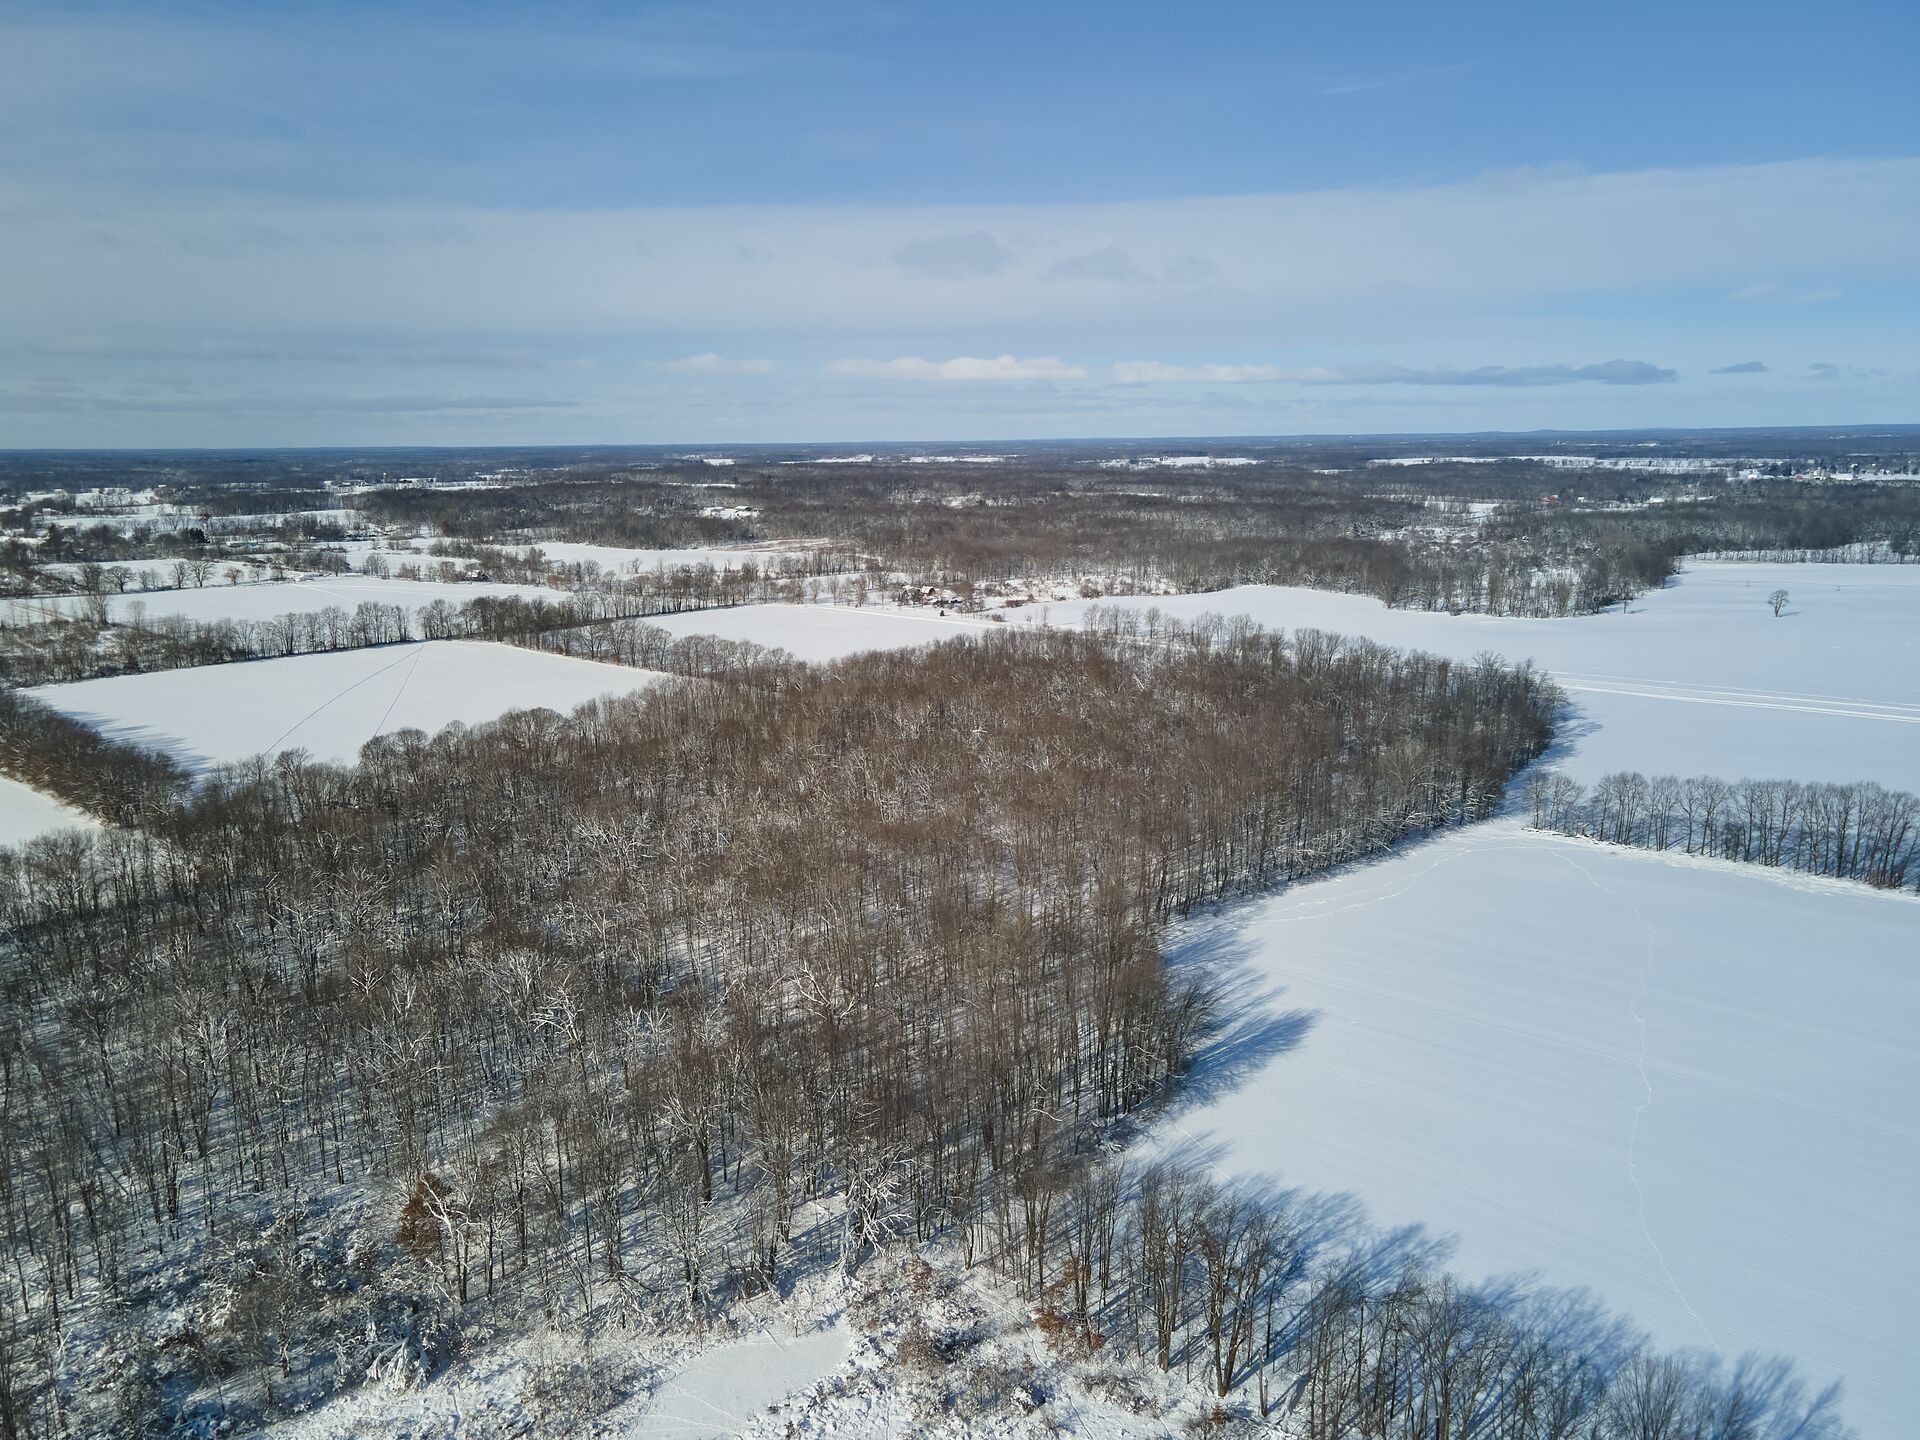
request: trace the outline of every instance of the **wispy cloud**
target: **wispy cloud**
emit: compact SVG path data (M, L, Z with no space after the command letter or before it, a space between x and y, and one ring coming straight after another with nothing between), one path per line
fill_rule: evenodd
M1393 89L1426 79L1463 72L1487 63L1483 58L1456 63L1426 67L1397 74L1323 85L1316 92L1327 96L1345 96Z
M981 278L997 274L1007 265L1009 253L999 240L983 229L964 233L912 240L898 247L893 254L894 263L902 269L932 278L948 280Z
M489 343L637 332L705 336L790 334L922 336L902 344L924 353L932 338L990 334L1035 339L1040 353L1093 330L1241 346L1282 329L1292 343L1328 339L1362 321L1376 333L1419 334L1442 308L1484 317L1488 302L1694 288L1725 295L1807 261L1808 237L1776 222L1780 213L1850 213L1855 222L1819 233L1822 266L1897 286L1920 278L1920 160L1814 162L1600 175L1528 174L1403 190L1353 188L1292 194L1078 205L903 207L760 206L707 209L541 211L287 201L261 196L206 204L87 209L20 202L0 218L1 333L23 344L76 333L313 346L380 334L399 344L444 348L467 336ZM1156 284L1092 283L1140 272Z
M705 352L666 362L666 368L676 372L696 375L717 376L765 375L773 372L776 367L772 361L764 358L729 358L715 352Z
M1209 363L1190 365L1169 364L1152 361L1125 361L1114 364L1114 380L1120 384L1193 383L1229 384L1274 382L1294 378L1290 373L1272 365L1260 364L1241 365Z
M1767 373L1769 367L1763 362L1756 359L1713 368L1708 373L1719 375L1734 375Z
M850 378L949 381L1055 381L1087 379L1086 369L1051 356L1022 359L1007 354L992 358L958 357L938 362L908 355L888 360L850 358L832 361L827 368L831 375Z
M1766 280L1747 285L1731 293L1728 298L1737 302L1804 305L1830 302L1841 298L1841 292L1833 288L1798 289L1779 280Z
M52 393L43 385L21 390L0 389L0 413L96 415L135 414L155 415L270 416L403 416L567 410L577 408L577 401L561 398L493 395L448 396L411 394L329 395L156 396L143 387L96 393L65 386Z
M1078 280L1129 283L1148 281L1151 277L1138 265L1127 251L1117 246L1106 246L1085 253L1061 258L1048 267L1045 278L1056 280Z
M1195 383L1229 384L1289 382L1312 385L1392 385L1525 387L1568 385L1586 382L1614 385L1640 385L1673 382L1678 372L1640 360L1613 360L1582 365L1556 364L1458 368L1368 364L1292 369L1263 364L1232 365L1228 364L1175 365L1149 361L1117 362L1113 377L1120 384Z
M1466 369L1443 367L1423 368L1381 364L1352 365L1319 370L1289 372L1286 378L1314 384L1525 387L1554 386L1586 382L1632 386L1673 382L1678 372L1639 360L1613 360L1576 366L1564 364L1477 367Z

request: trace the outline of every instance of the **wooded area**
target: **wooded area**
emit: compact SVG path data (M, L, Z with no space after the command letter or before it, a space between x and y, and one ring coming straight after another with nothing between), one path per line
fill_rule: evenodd
M1610 773L1588 790L1556 772L1530 775L1524 790L1535 826L1610 843L1660 851L1672 850L1861 881L1881 889L1920 888L1920 797L1867 782L1837 784L1751 778L1730 782L1714 777L1645 776L1636 772Z
M603 1317L603 1306L647 1302L686 1320L781 1275L799 1206L830 1197L847 1265L894 1241L948 1239L1023 1274L1036 1295L1060 1279L1066 1236L1038 1217L1111 1127L1161 1096L1207 1039L1216 996L1160 959L1160 926L1198 903L1365 855L1419 829L1489 812L1509 775L1548 742L1555 692L1528 670L1452 665L1325 636L1212 625L1139 644L1101 636L1002 632L816 669L774 663L589 705L570 717L526 711L489 726L379 737L350 770L283 757L222 772L191 791L124 764L143 826L33 841L2 873L5 1104L0 1193L7 1249L5 1400L12 1435L54 1433L57 1410L107 1401L59 1391L56 1341L71 1328L149 1359L130 1370L115 1426L149 1424L183 1377L259 1372L261 1396L312 1398L355 1380L377 1357L432 1368L482 1306ZM28 703L2 721L6 756L57 793L68 737ZM328 1219L353 1214L353 1247Z

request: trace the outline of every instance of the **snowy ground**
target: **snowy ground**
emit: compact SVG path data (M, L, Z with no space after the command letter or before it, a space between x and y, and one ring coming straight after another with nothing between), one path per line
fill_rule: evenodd
M336 607L351 611L363 601L402 606L414 612L438 599L457 607L481 596L516 596L556 599L559 593L545 586L473 582L452 583L382 579L350 575L236 585L217 583L201 588L156 591L116 596L110 600L110 616L123 623L137 606L148 620L175 615L196 621L269 619L289 613L310 613ZM76 596L5 601L13 619L23 622L56 613L70 616L82 613L83 601Z
M60 829L74 827L93 828L97 821L51 797L9 778L0 777L0 846L17 847L36 836Z
M821 663L868 651L908 647L976 632L995 623L975 617L941 618L935 611L772 603L649 617L645 622L681 635L708 635L782 648L798 660Z
M746 1427L756 1415L793 1393L804 1390L848 1360L852 1341L845 1327L837 1326L802 1336L782 1335L772 1331L706 1352L664 1380L649 1397L638 1420L625 1432L633 1440L725 1440Z
M635 691L663 678L652 672L480 642L436 641L108 678L38 688L29 692L114 737L155 745L198 767L299 747L324 760L351 761L372 736L410 727L433 733L456 720L474 725L511 710L539 706L565 712L597 696Z
M1846 1377L1845 1413L1868 1435L1907 1434L1920 1403L1911 1297L1920 1290L1920 1130L1911 1103L1920 1092L1920 899L1730 864L1599 847L1500 822L1448 834L1378 863L1190 922L1173 939L1177 963L1221 966L1244 999L1246 1017L1194 1079L1194 1101L1158 1129L1159 1143L1305 1190L1357 1197L1375 1222L1457 1237L1454 1266L1473 1276L1531 1271L1560 1286L1584 1286L1670 1344L1787 1353L1817 1382Z
M698 548L674 549L642 549L573 542L536 542L536 546L549 563L570 564L592 562L609 571L619 572L668 570L704 565L720 570L738 569L750 563L760 568L785 558L789 552L780 551Z

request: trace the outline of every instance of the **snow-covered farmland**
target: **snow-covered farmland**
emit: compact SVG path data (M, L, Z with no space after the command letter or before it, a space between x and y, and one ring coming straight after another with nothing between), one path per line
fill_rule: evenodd
M644 549L575 542L537 542L536 547L550 564L597 564L604 570L620 573L647 572L705 566L724 571L740 569L749 564L760 568L785 558L790 552L775 550L754 550L699 548L669 549Z
M1177 963L1224 967L1246 1013L1194 1079L1193 1102L1160 1129L1160 1142L1306 1191L1355 1196L1377 1223L1458 1237L1454 1264L1474 1276L1534 1271L1553 1284L1586 1287L1670 1344L1788 1353L1818 1382L1846 1376L1846 1413L1868 1435L1906 1434L1920 1405L1910 1298L1920 1287L1920 1136L1911 1101L1919 1093L1920 899L1728 864L1604 848L1496 823L1449 834L1380 863L1192 921L1173 937Z
M0 777L0 845L16 847L39 835L66 828L91 828L97 823L88 816L43 793L10 778Z
M650 617L646 621L680 636L706 635L784 649L798 660L823 663L868 651L904 648L975 632L993 623L973 617L942 617L930 611L771 603Z
M1080 624L1093 604L1150 609L1187 621L1204 614L1245 615L1272 629L1319 628L1464 659L1489 650L1515 660L1531 658L1552 672L1574 703L1553 761L1585 783L1614 770L1841 781L1868 780L1920 793L1920 567L1692 564L1668 587L1635 600L1626 612L1543 620L1391 609L1371 597L1290 587L1248 586L1207 594L1059 604L1016 612L1013 619ZM1777 587L1793 597L1777 619L1765 599Z
M107 678L34 689L31 694L117 738L153 745L198 768L298 747L320 759L349 762L373 736L411 727L434 732L455 721L471 724L492 720L509 710L542 707L564 712L601 695L629 693L662 679L657 673L480 642L435 641Z

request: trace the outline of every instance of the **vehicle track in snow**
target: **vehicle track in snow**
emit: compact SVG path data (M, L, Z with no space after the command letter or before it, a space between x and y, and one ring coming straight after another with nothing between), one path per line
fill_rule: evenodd
M1920 705L1691 684L1624 677L1553 674L1553 679L1564 691L1609 694L1693 704L1782 711L1843 718L1879 720L1920 726Z

